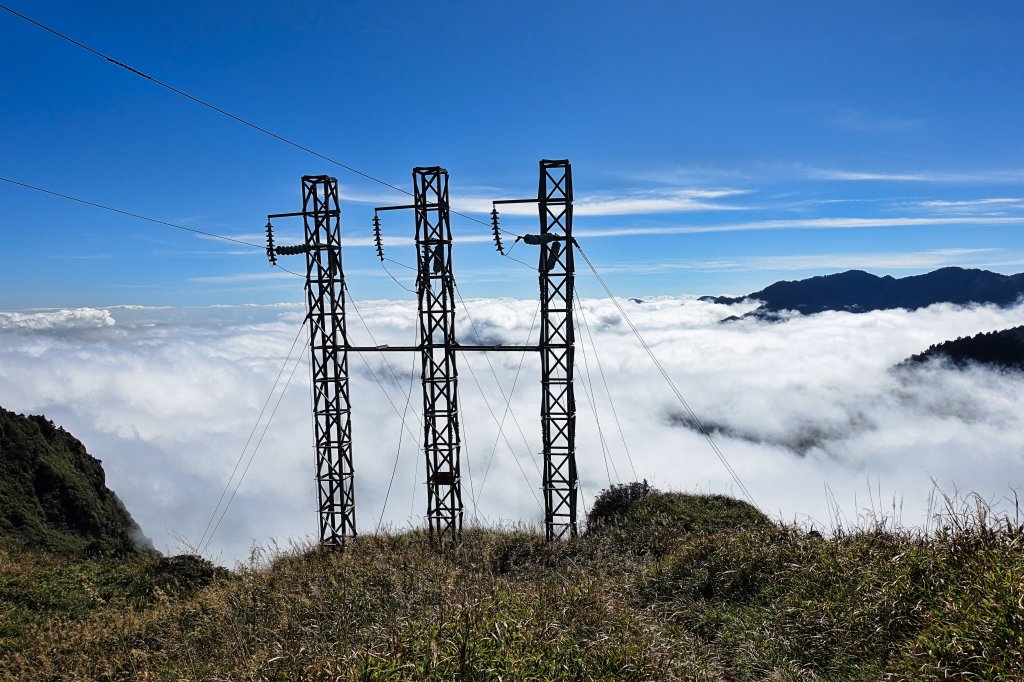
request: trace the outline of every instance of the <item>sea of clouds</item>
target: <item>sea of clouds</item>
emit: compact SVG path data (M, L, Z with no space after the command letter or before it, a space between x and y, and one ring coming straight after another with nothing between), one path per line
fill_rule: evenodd
M687 296L622 300L629 315L761 508L774 517L827 529L869 513L894 515L907 524L926 524L935 489L976 493L998 503L1024 484L1024 375L988 369L956 370L937 364L893 371L893 365L939 341L1022 324L1024 307L934 305L925 309L798 316L773 324L750 319L720 324L720 319L750 311L756 304L718 305ZM206 553L223 564L246 558L253 544L306 537L316 532L309 372L300 305L183 308L121 307L0 313L0 405L17 412L45 414L84 441L90 452L102 460L111 486L160 549L179 552L200 542L227 481L252 462ZM610 483L647 479L660 488L740 495L740 491L609 300L585 298L577 352L578 458L584 505ZM460 354L460 396L464 443L464 499L469 520L484 524L540 522L539 362L534 354ZM420 393L414 355L374 353L350 358L358 526L364 534L382 525L397 529L421 524L425 506L424 469L419 450ZM458 309L459 338L464 342L521 344L537 338L536 301L481 298ZM352 344L412 345L416 334L415 302L365 301L348 310ZM506 398L516 383L506 418Z

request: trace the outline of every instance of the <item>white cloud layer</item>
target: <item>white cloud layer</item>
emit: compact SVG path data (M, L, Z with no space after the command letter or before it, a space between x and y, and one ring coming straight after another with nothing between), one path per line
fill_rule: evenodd
M748 311L753 305L719 306L687 296L625 303L630 314L695 410L715 431L718 444L762 508L772 516L830 524L828 486L848 518L868 507L884 513L902 502L904 522L923 522L933 479L942 486L999 498L1024 483L1024 377L988 370L956 371L933 365L896 373L891 365L937 341L1020 324L1024 308L934 306L914 312L826 313L772 325L750 320L718 325L718 319ZM0 405L21 412L46 414L81 438L106 467L109 482L159 547L178 549L174 534L198 542L300 325L302 310L288 305L200 308L116 308L0 313ZM703 438L680 423L680 408L608 300L584 300L588 325L580 328L577 383L579 465L586 504L611 481L647 478L659 487L729 493L736 490ZM505 392L518 375L505 442L494 423L504 414L504 401L483 355L467 353L460 360L460 394L467 456L465 502L486 523L517 520L538 524L539 372L537 359L510 352L488 356ZM405 433L394 410L404 409L414 357L391 354L396 382L381 356L351 357L358 524L364 534L376 528L401 437L403 445L383 523L401 527L419 523L424 509L423 463L417 449L420 391L414 382ZM210 551L225 563L245 556L251 543L307 535L315 531L308 367L301 351L298 369ZM488 342L524 343L535 318L536 302L502 299L467 302L480 338ZM407 345L413 342L415 314L413 303L380 301L358 304L378 344ZM348 325L354 344L372 343L354 314ZM478 337L460 308L460 338L468 343ZM616 401L613 415L597 367L598 357ZM596 428L589 397L595 395L602 433ZM481 482L493 448L496 452L481 495ZM629 451L628 457L615 424L618 416ZM602 455L602 434L611 456Z

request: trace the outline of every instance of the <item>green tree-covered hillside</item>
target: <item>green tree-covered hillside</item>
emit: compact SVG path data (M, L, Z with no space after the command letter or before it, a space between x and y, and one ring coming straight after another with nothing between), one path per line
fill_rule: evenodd
M42 416L24 416L0 408L0 542L61 552L80 552L121 554L148 547L149 542L116 495L105 484L105 475L100 461L89 454L82 443L62 428Z

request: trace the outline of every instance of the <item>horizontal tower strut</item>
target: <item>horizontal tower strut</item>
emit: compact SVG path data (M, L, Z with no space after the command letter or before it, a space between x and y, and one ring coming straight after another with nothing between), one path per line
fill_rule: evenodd
M503 351L515 351L522 352L543 350L540 346L479 345L466 345L454 344L450 347L455 351L476 352ZM353 352L422 352L425 347L421 345L417 346L395 346L383 345L381 346L346 346L345 350Z

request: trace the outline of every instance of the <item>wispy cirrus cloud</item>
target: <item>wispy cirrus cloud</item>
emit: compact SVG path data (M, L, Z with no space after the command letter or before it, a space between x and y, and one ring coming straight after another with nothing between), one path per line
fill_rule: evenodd
M1003 225L1024 224L1024 216L965 216L960 217L946 216L924 217L877 217L865 218L837 217L781 219L698 225L657 225L618 227L577 227L573 234L579 238L606 238L757 231L788 230L817 230L940 226ZM456 243L489 243L494 238L489 234L457 233L453 236ZM343 246L356 248L375 247L374 239L367 237L343 237ZM386 247L411 247L416 244L412 237L393 237L385 236L383 242Z
M848 108L843 108L826 120L828 124L839 129L853 131L891 133L904 132L921 127L924 123L924 119L871 114Z
M933 214L946 215L970 215L996 217L1020 214L1024 208L1024 199L1007 197L986 198L959 200L925 200L907 204Z
M586 195L577 195L574 202L574 216L605 216L655 214L685 212L726 211L744 210L749 207L725 202L719 200L750 194L751 190L731 188L706 189L702 188L683 188L667 189L655 188L621 193L597 193ZM453 208L460 211L475 213L490 213L493 200L502 196L497 195L486 197L452 197ZM500 213L510 215L536 215L536 207L530 204L511 204L500 206Z
M1007 255L997 258L998 263L979 260L1005 253L1001 248L951 248L920 251L894 252L796 254L765 256L750 256L725 259L692 259L668 260L640 263L602 265L604 272L654 273L686 270L699 272L724 271L824 271L855 269L878 270L924 270L953 265L985 267L990 266L1024 265L1024 253L1011 256Z
M294 275L289 274L281 271L273 271L269 272L249 273L238 273L223 275L200 276L189 278L189 282L198 283L215 284L248 282L272 280L291 279L295 279Z
M857 168L841 167L824 167L812 164L788 161L743 163L733 167L676 167L653 170L637 171L622 178L623 182L648 183L657 186L678 186L682 184L693 187L706 187L711 183L755 191L770 185L807 181L920 183L925 184L1024 184L1024 168L928 169Z
M246 273L235 273L224 275L197 276L188 279L188 282L208 284L231 284L266 281L303 279L305 275L277 270L268 272ZM356 277L386 277L387 273L379 269L349 268L345 270L346 275ZM299 266L300 270L304 271L304 266Z
M930 200L920 202L919 206L934 208L963 208L986 207L994 205L1007 206L1007 205L1018 206L1024 206L1024 199L1018 198L982 198L984 199L962 200Z
M1024 169L1009 169L997 170L985 169L974 171L954 172L921 170L923 171L882 171L808 167L804 166L799 172L804 178L815 180L849 181L858 182L876 181L887 182L954 183L992 183L996 184L1024 182Z
M966 226L975 225L1005 225L1024 224L1024 217L977 217L966 216L962 217L892 217L851 218L835 217L800 219L779 219L720 224L673 226L655 226L595 228L580 229L575 231L576 236L593 238L650 235L691 234L746 231L783 230L816 230L841 229L919 227L950 225Z

